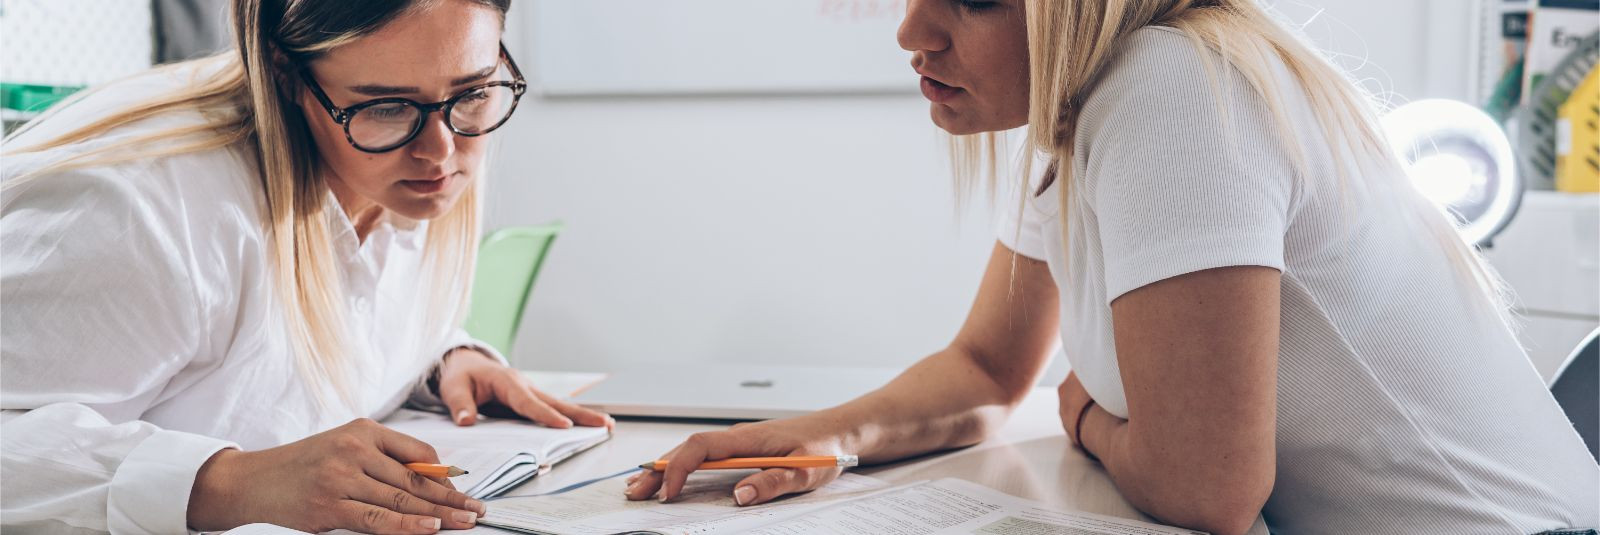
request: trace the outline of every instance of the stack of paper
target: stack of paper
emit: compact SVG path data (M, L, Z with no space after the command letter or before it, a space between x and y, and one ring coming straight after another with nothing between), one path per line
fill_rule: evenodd
M729 496L729 488L748 472L697 475L674 503L630 502L623 498L624 481L617 477L559 495L502 498L488 503L488 513L479 524L544 535L593 535L630 532L709 535L728 533L764 535L789 535L818 533L853 535L940 534L1030 535L1041 534L1087 535L1194 535L1198 532L1114 517L1058 510L962 480L948 478L892 487L877 479L848 473L823 489L760 506L738 507Z
M391 428L435 446L443 463L466 469L468 474L452 479L452 483L465 494L480 500L500 495L567 458L602 442L609 438L609 431L598 427L548 428L525 421L481 417L473 426L459 427L443 415L412 410L401 410L383 422Z

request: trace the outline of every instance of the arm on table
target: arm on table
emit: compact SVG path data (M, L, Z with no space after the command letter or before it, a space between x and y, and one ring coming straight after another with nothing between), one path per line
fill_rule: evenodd
M696 434L663 458L672 462L668 470L637 475L627 493L630 499L645 499L659 492L664 500L678 495L688 474L702 462L736 456L858 454L864 463L882 462L927 452L974 444L995 431L1026 394L1059 344L1059 315L1057 291L1045 262L1017 255L999 243L994 248L975 301L965 324L948 347L923 359L882 388L840 406L801 417L737 426L730 430ZM751 476L736 486L735 497L742 504L762 503L784 494L813 489L835 478L841 470L835 469L770 469Z
M1081 433L1085 449L1098 456L1121 493L1136 507L1166 522L1220 534L1243 533L1250 529L1272 490L1275 474L1276 385L1279 336L1280 272L1266 267L1246 266L1211 269L1171 278L1129 292L1111 303L1117 352L1130 415L1126 421L1094 405L1084 417Z

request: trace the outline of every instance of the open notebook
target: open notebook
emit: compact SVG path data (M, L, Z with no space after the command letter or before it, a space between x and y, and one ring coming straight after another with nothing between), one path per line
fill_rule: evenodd
M622 494L625 481L614 477L562 494L503 498L487 502L488 513L478 524L542 535L596 535L618 533L647 533L665 535L714 535L719 534L790 535L802 534L873 535L887 533L1017 535L1063 534L1084 535L1203 535L1199 532L1115 517L1059 510L963 480L947 478L895 486L874 478L848 473L821 489L759 506L737 507L729 495L733 484L751 472L737 471L692 476L682 495L671 503L626 501ZM475 528L476 532L489 533L489 528Z
M402 408L382 423L393 429L433 445L439 453L442 463L464 468L469 473L452 479L452 483L465 494L480 500L500 495L573 455L607 440L610 435L604 427L575 427L568 429L557 429L540 426L526 421L480 417L474 426L458 427L444 415Z

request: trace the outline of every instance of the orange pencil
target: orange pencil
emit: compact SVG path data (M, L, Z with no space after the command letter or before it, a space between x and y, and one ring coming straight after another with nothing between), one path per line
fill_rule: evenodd
M468 474L466 470L453 466L439 464L421 463L407 463L405 467L427 477L453 477Z
M809 456L734 458L705 462L699 466L698 470L731 469L790 468L849 467L858 466L858 457L854 455L843 455L839 456ZM665 459L640 464L641 468L654 471L664 471L669 464Z

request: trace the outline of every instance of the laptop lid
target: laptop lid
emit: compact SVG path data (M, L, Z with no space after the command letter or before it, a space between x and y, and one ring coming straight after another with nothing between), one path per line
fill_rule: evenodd
M741 420L758 420L797 416L838 405L883 386L902 371L894 368L827 368L772 366L729 366L704 365L626 370L615 373L575 396L573 400L585 406L619 416Z

